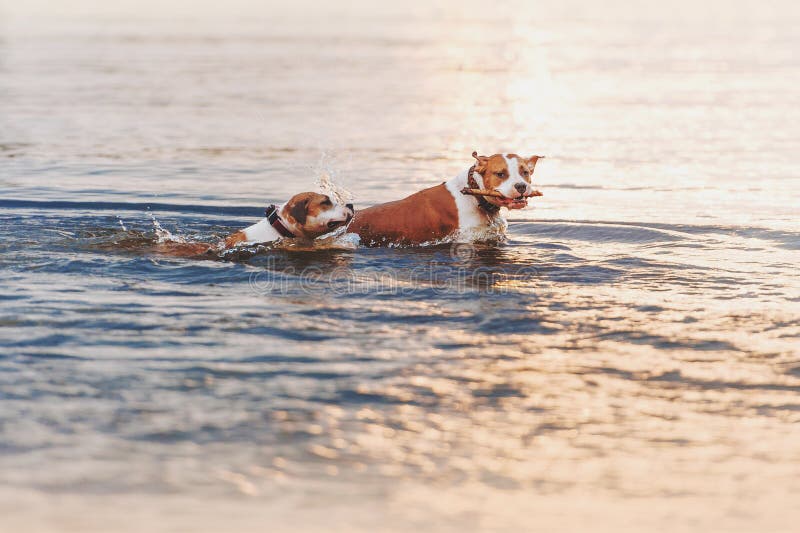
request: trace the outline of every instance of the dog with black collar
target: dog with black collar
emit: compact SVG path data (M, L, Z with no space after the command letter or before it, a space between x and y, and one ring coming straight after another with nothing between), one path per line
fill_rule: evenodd
M221 252L238 246L271 243L283 239L293 239L310 241L348 224L354 216L353 204L342 204L327 195L313 192L304 192L295 195L282 205L272 205L266 208L264 217L258 222L244 229L227 236L222 243L216 245L202 242L185 243L181 242L164 242L156 245L156 253L182 257L195 257L210 254L215 255Z
M237 245L273 242L285 238L297 238L307 240L312 240L349 223L354 215L353 204L339 204L327 195L311 192L304 192L296 195L280 206L272 205L266 209L264 218L257 223L232 234L225 239L225 247L229 248Z

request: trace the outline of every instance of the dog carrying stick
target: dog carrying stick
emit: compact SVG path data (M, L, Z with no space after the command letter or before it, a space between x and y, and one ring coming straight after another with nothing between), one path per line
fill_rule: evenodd
M503 194L499 192L494 190L463 188L461 191L462 194L467 195L480 196L484 196L500 198L506 198ZM544 196L540 191L535 190L530 194L524 195L524 198Z

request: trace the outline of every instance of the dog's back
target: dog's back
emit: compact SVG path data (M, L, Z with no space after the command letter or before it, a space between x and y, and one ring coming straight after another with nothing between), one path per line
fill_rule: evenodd
M390 243L405 245L415 245L440 239L450 235L458 229L458 213L454 199L444 183L418 192L404 199L377 205L357 212L346 231L360 235L362 245L378 246Z

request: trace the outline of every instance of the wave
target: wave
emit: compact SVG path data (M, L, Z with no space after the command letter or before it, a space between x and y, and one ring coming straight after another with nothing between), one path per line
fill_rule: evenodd
M265 206L236 206L193 204L176 204L153 202L104 202L48 201L13 199L0 199L0 209L33 209L53 211L62 210L107 211L158 211L174 213L199 214L204 214L220 216L240 216L245 217L262 216Z

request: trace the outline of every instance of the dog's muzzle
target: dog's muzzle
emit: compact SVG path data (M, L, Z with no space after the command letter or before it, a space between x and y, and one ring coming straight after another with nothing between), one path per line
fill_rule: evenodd
M328 228L333 229L340 226L348 224L352 220L354 216L354 211L353 204L346 204L346 207L349 209L350 213L348 213L345 219L341 220L335 220L328 222Z

